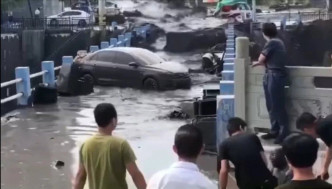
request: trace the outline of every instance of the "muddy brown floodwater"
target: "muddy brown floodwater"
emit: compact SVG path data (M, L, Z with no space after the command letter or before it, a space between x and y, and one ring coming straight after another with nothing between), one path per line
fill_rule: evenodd
M47 189L70 188L71 181L78 164L78 151L80 146L85 139L94 134L97 130L93 117L93 109L98 103L105 102L113 103L116 107L119 115L119 123L114 134L128 139L138 158L138 164L147 179L151 177L156 171L166 168L177 159L172 150L173 138L177 128L186 122L170 120L164 116L179 106L183 100L201 96L202 90L202 85L195 85L189 90L181 90L161 92L145 92L140 90L105 87L96 87L95 93L87 96L73 97L59 97L58 103L53 105L44 105L21 109L9 113L15 116L8 120L5 115L1 120L1 188L6 189L20 188L28 189L43 188ZM216 178L216 173L213 173L213 165L206 164L207 169L206 173L211 179ZM59 170L53 166L57 160L63 161L66 165ZM128 179L130 188L134 188L131 179Z

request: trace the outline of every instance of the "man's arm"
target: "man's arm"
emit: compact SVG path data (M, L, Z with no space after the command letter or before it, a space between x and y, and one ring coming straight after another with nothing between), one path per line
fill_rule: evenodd
M219 178L221 189L225 189L227 188L228 180L229 164L228 160L221 160L221 167L220 171Z
M266 65L265 61L266 63L266 56L262 54L260 54L258 61L259 62L255 62L252 66L252 67L261 66L265 66Z
M146 189L146 182L143 175L139 169L138 168L135 162L131 162L126 164L126 168L131 176L137 188L138 189Z
M83 189L86 181L86 177L87 175L83 164L81 163L80 163L78 171L76 175L74 186L73 188L76 189Z
M329 177L329 175L328 170L331 163L332 157L332 146L328 147L330 148L327 148L325 156L325 160L323 165L322 174L321 172L321 177L323 180L327 180Z

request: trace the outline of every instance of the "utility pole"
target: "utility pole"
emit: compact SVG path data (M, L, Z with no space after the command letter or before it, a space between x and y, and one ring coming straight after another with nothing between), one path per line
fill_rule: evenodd
M252 0L252 10L253 8L252 13L252 18L255 23L256 19L256 0Z
M33 18L34 18L32 11L31 4L30 0L26 1L28 2L29 11L32 19Z
M99 16L98 14L99 18L99 24L100 26L104 26L106 25L106 21L105 23L106 20L104 20L105 18L105 8L106 4L105 0L98 0L99 14L98 12Z

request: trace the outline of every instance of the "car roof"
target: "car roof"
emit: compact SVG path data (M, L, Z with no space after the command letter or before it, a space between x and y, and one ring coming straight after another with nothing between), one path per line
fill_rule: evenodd
M61 13L70 12L74 12L87 13L85 11L72 9L70 10L61 12Z
M133 55L138 55L144 53L154 53L146 49L134 47L114 47L112 48L108 48L100 50L99 51L99 52L104 51L122 52L127 53Z

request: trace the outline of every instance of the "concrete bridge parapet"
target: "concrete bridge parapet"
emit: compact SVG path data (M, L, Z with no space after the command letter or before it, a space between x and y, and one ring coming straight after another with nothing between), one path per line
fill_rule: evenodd
M292 130L295 130L295 120L302 112L310 112L318 116L332 114L332 67L309 67L293 66L287 68L289 83L285 88L287 98L286 107L290 120L290 125ZM237 56L235 60L235 108L235 116L241 117L245 119L250 127L254 129L269 129L270 125L269 118L265 103L265 99L263 87L263 76L265 72L265 67L252 68L251 65L250 57ZM249 50L249 45L245 44L248 47L241 47ZM243 43L242 41L237 40L237 43ZM238 47L242 45L237 44Z

